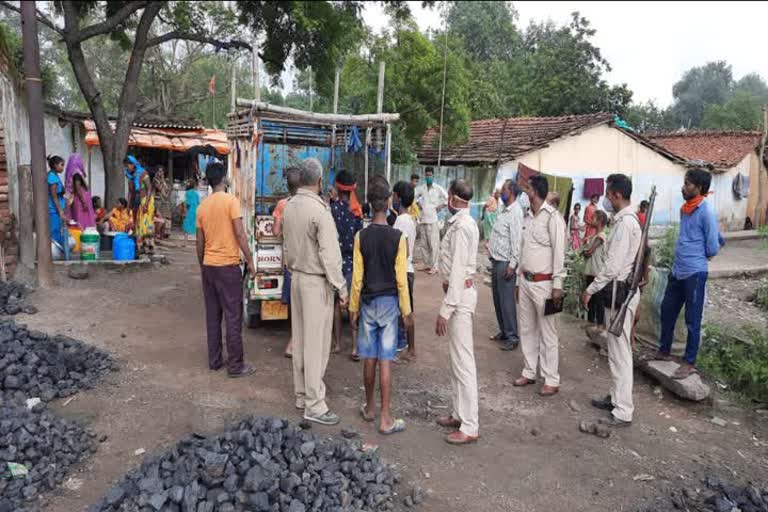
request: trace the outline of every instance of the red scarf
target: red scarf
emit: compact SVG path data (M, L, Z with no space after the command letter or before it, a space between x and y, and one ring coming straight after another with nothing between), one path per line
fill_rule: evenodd
M681 213L687 215L692 214L705 198L703 195L699 195L694 198L686 201L681 208Z
M338 190L342 192L349 192L350 194L349 209L356 217L361 218L363 216L361 204L360 204L356 195L356 184L349 185L345 185L338 183L334 184Z

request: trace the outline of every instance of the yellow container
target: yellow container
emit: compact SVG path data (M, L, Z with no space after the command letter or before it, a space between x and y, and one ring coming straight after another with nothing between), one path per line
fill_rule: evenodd
M81 228L75 225L74 226L70 225L68 229L69 236L73 237L74 241L75 241L75 245L72 251L77 253L81 252L81 242L80 237L82 232Z

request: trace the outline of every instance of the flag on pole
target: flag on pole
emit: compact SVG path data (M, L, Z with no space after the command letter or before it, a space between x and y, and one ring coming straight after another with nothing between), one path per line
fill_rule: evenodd
M209 96L215 96L216 81L216 77L214 73L211 78L208 85L208 92Z

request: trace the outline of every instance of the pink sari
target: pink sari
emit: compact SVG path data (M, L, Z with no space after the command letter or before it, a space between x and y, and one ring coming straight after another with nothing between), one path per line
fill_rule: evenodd
M571 247L574 251L578 250L581 246L580 231L580 222L578 216L572 214L570 221L570 239Z
M91 195L87 187L87 182L85 174L83 161L79 154L73 153L69 158L66 168L66 175L65 184L66 192L73 200L70 206L70 218L78 224L81 228L96 227L95 213L93 208ZM80 188L83 202L77 196L74 189L74 181L76 176L81 177L81 184Z

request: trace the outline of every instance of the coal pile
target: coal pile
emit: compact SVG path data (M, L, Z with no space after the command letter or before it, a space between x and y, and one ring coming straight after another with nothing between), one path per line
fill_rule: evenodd
M39 404L31 410L20 406L0 405L0 480L0 511L20 511L33 507L34 502L42 492L50 490L62 482L72 465L96 450L94 440L95 434L85 429L77 423L59 418L50 413L43 404Z
M11 315L15 315L23 312L29 314L33 314L37 313L37 309L33 306L26 304L26 299L29 291L27 287L21 284L11 281L4 282L0 280L0 314Z
M222 433L210 436L192 435L162 455L147 458L140 467L130 473L113 487L99 503L89 508L88 512L126 511L193 512L234 512L381 511L394 509L393 495L400 476L380 462L376 454L362 451L359 442L342 439L320 440L311 433L278 418L252 417L242 421Z
M702 480L704 489L681 488L672 490L668 496L656 498L652 504L637 508L638 512L675 512L679 511L702 512L768 512L768 487L761 485L754 485L750 484L743 486L733 485L714 476L709 476Z
M19 402L29 398L37 397L46 402L58 397L66 397L74 394L81 389L89 389L105 372L118 369L110 355L89 345L65 336L52 336L36 331L28 331L26 326L10 321L2 321L0 325L0 399Z

